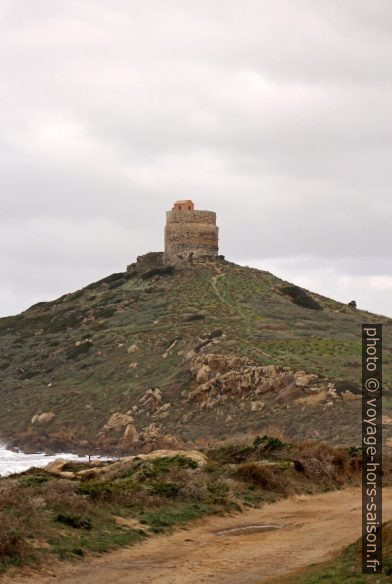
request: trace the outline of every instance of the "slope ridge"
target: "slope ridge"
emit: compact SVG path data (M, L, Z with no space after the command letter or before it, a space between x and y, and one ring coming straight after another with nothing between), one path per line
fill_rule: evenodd
M384 378L387 389L384 404L387 414L392 376L390 319L355 309L314 293L303 292L320 310L300 306L286 291L288 284L268 272L241 266L219 259L179 269L162 265L162 253L150 253L140 257L123 273L115 274L51 302L38 303L19 315L0 319L0 416L1 438L25 448L50 447L56 449L64 447L90 451L94 449L130 451L135 447L148 449L150 442L168 444L178 441L182 444L224 437L274 427L292 437L315 436L337 441L356 441L359 428L359 402L355 399L333 399L325 393L329 384L339 381L336 396L345 395L345 388L355 394L360 380L360 328L362 321L384 323ZM231 355L245 359L252 367L273 365L295 374L303 372L318 375L317 389L300 396L294 390L282 399L282 390L263 393L262 405L252 406L252 402L261 400L253 394L232 391L219 406L203 406L188 399L187 394L195 388L197 374L191 372L194 357L201 354ZM112 414L122 415L112 427L105 429Z

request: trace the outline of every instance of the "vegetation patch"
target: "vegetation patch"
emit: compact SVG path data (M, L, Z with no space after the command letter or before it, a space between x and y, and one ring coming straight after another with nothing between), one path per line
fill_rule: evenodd
M175 267L170 265L166 265L168 266L161 266L155 267L141 274L141 278L144 280L149 279L155 276L167 276L172 275L175 271Z
M293 493L325 491L360 480L360 449L334 449L327 445L315 443L285 443L271 436L263 435L248 443L231 443L207 451L208 465L201 467L192 459L183 455L131 461L107 471L107 476L87 476L77 481L57 477L41 469L32 469L20 475L0 480L0 571L11 565L47 561L51 553L62 559L81 557L89 553L98 553L140 541L150 535L167 531L207 514L237 511ZM384 461L387 472L384 477L384 484L388 483L391 465ZM72 468L76 470L79 464L72 461ZM86 469L86 463L81 463L79 468ZM120 515L125 521L117 522ZM135 529L135 523L143 527Z
M281 288L282 293L290 297L293 303L299 306L310 309L315 310L322 310L322 306L304 289L294 285L290 285Z
M79 356L85 354L89 352L92 346L92 342L90 340L86 340L86 341L80 343L69 349L66 353L67 360L68 359L75 359Z
M284 578L280 577L275 584L340 584L344 583L351 584L371 584L375 583L382 584L391 583L392 569L392 521L383 525L383 573L375 575L362 575L361 547L361 540L357 541L346 548L333 559L304 569L291 576Z

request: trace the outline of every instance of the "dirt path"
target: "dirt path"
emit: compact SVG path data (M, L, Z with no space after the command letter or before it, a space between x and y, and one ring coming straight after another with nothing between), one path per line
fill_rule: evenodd
M217 273L213 276L211 278L211 284L214 291L214 292L220 301L228 306L236 309L237 310L230 302L226 300L220 292L218 288L217 283L218 279L226 277L224 273L220 267L214 265L214 267Z
M282 576L303 566L322 561L360 536L361 528L361 488L349 488L342 491L310 496L299 496L229 517L212 517L196 522L186 530L181 530L169 536L154 537L142 544L105 555L100 558L72 566L56 565L55 569L45 575L31 575L7 580L15 584L46 584L56 581L66 584L198 584L204 583L223 584L262 584L272 577ZM239 535L220 535L216 532L242 526L256 524L278 525L280 529ZM384 520L392 519L392 488L385 488L383 500L384 508Z

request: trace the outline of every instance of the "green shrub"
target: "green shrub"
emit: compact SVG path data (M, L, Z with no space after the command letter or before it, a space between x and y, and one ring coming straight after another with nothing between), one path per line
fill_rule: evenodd
M182 456L176 456L174 457L162 457L147 461L143 461L138 468L138 477L143 480L147 479L156 478L160 475L176 469L195 469L199 466L195 460Z
M45 483L49 481L49 477L50 478L48 474L31 474L33 475L22 476L19 480L19 484L22 486L27 487L31 487L38 486Z
M69 359L74 359L83 354L85 354L89 352L92 346L92 342L87 340L69 349L66 353L66 358Z
M154 276L168 276L173 274L175 270L174 266L169 265L167 266L159 266L151 269L141 274L141 278L145 280L146 279L152 278Z
M321 305L304 289L294 285L290 285L281 288L282 293L290 297L293 303L305 308L316 310L322 310Z
M249 445L237 444L232 443L222 447L214 449L208 450L208 455L211 460L221 464L236 464L240 463L244 461L255 451L254 447Z
M85 529L89 530L93 527L90 518L82 517L70 514L64 514L60 513L56 516L55 521L77 529Z
M209 499L211 503L218 504L223 504L227 503L229 496L230 492L230 488L228 484L222 480L217 479L208 483L207 487L209 494Z
M153 494L167 498L173 498L177 497L179 493L180 487L179 485L172 482L153 482L151 486Z
M114 482L110 480L92 480L84 482L77 486L77 491L79 494L86 495L93 500L107 500L112 498L114 487Z
M253 445L257 448L262 447L266 451L271 451L283 448L286 444L280 440L280 439L266 435L261 436L257 436L254 440Z
M109 306L105 306L107 307L102 307L96 310L95 310L94 314L95 318L109 318L114 315L115 311L114 307Z
M64 331L68 328L75 328L80 324L84 317L84 313L80 310L77 309L73 310L59 311L45 326L45 331L52 333Z

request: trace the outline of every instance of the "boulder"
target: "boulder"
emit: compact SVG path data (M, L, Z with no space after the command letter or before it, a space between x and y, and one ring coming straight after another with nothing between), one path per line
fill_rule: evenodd
M158 388L149 388L139 401L143 404L146 405L151 405L153 410L155 410L158 406L158 405L161 401L162 397L161 390Z
M212 373L212 372L211 368L207 365L202 365L198 371L196 375L196 380L198 384L204 383L205 382L209 380Z
M360 394L355 394L348 390L341 392L341 397L344 402L357 400L361 400L362 399L362 395Z
M31 422L33 424L44 424L49 422L54 419L55 415L55 413L51 412L45 412L41 414L37 414L32 417Z
M296 387L306 387L311 384L311 383L317 379L317 375L310 374L306 374L302 372L299 372L294 375Z
M130 423L126 426L123 437L123 441L124 445L132 445L139 441L139 437L137 431L134 425Z
M140 350L138 346L135 344L131 345L127 350L127 351L129 354L137 352Z
M125 427L133 422L133 417L127 414L123 414L118 412L112 414L107 422L104 426L104 430L108 430L121 431Z
M56 459L48 464L45 468L46 471L51 474L57 476L64 478L74 478L75 474L74 472L68 471L63 471L64 466L69 462L63 459Z
M158 438L160 434L160 428L157 427L153 421L152 423L145 427L142 432L144 442L149 442L154 440Z
M264 408L265 404L264 402L260 401L252 401L251 404L251 412L256 412L260 411Z

